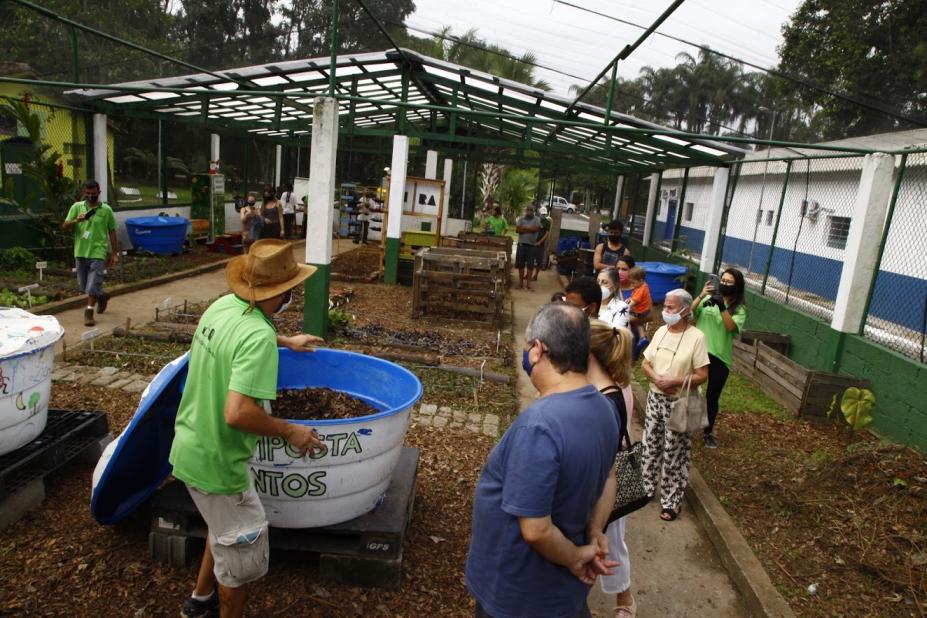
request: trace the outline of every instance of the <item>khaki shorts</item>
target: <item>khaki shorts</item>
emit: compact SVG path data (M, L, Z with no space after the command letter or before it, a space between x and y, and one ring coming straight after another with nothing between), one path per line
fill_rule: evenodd
M209 540L215 564L214 573L219 584L228 588L237 588L261 578L267 573L269 562L268 525L263 507L252 485L244 493L228 494L211 494L187 485L188 490L198 510L208 526Z

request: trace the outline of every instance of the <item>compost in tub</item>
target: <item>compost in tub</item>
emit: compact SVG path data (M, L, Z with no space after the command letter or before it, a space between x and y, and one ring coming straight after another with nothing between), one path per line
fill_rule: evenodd
M54 357L54 345L65 333L54 316L37 316L21 309L11 308L0 308L0 455L4 455L25 445L40 435L45 428L50 394Z
M415 375L392 362L351 352L323 349L308 354L279 349L278 390L316 388L329 389L360 400L376 410L374 414L354 418L289 421L314 427L327 450L302 458L282 438L259 438L249 470L272 527L311 528L349 521L373 509L385 493L398 462L413 407L422 394L422 385ZM173 437L173 426L186 377L188 354L165 366L144 392L136 412L125 431L107 447L94 472L91 512L100 523L114 524L139 507L171 473L168 457Z

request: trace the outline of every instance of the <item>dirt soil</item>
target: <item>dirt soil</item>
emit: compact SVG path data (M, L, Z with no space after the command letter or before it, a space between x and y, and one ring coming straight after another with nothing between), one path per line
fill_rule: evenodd
M73 463L46 479L47 498L41 507L6 529L0 545L0 616L176 616L196 577L197 562L181 569L153 563L148 556L149 515L145 508L119 525L105 528L91 519L89 507L92 466ZM253 586L248 611L249 616L291 615L318 618L353 616L415 617L424 616L472 616L473 607L462 578L469 543L473 491L483 464L495 440L470 433L420 427L413 423L405 443L422 449L413 518L404 547L403 579L401 591L358 588L320 581L317 565L304 554L272 552L269 575ZM54 383L52 406L107 410L114 434L124 427L134 410L138 396L80 385Z
M305 389L288 389L279 391L276 399L272 405L275 416L288 419L302 420L343 419L360 417L374 414L379 411L361 400L350 396L344 393L327 388L309 388Z
M747 539L775 583L798 615L818 617L843 616L878 616L919 617L927 616L927 461L915 452L865 435L850 439L838 423L817 425L795 420L782 421L756 414L724 414L723 408L718 426L720 448L708 451L696 440L695 463Z
M373 246L364 246L335 256L331 263L331 270L332 278L337 280L339 276L358 277L370 276L381 270L381 257L379 247Z
M115 367L121 371L126 371L143 375L154 375L169 362L181 355L190 348L187 344L146 340L137 338L106 337L96 340L92 351L84 345L79 352L67 354L67 362L96 367Z

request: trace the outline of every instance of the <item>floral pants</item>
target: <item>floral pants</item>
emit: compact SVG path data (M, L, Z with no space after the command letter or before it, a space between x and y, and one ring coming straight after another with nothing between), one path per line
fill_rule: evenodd
M688 480L691 457L692 437L691 433L679 433L669 430L666 426L675 397L655 392L651 390L648 394L646 407L642 451L642 469L644 488L650 495L654 494L659 476L661 491L661 508L678 511L681 505Z

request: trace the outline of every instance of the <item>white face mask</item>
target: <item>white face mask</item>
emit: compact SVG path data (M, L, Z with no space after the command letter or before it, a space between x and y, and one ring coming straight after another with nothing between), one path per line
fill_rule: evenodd
M604 286L600 286L602 297L603 302L612 295L612 291L608 288Z
M673 326L677 324L682 318L681 314L675 313L670 313L665 310L661 312L663 320L668 326Z
M284 298L284 302L278 310L273 313L274 316L277 316L281 314L291 305L293 298L292 292L288 291Z

